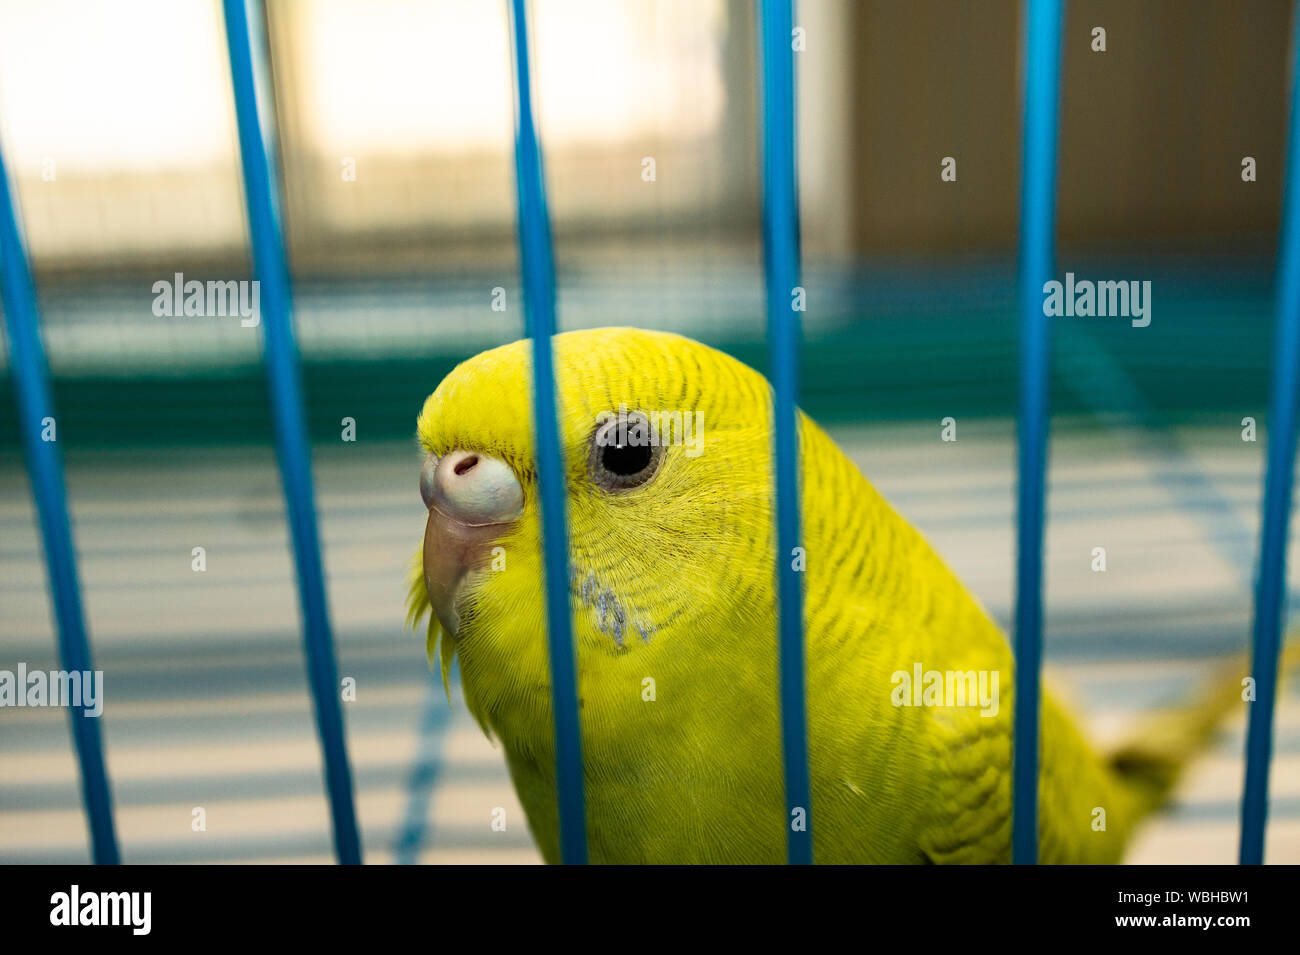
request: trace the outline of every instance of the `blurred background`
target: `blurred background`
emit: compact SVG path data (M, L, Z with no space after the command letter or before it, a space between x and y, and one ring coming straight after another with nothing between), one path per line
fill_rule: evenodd
M332 861L328 819L299 635L297 601L260 358L262 333L232 317L157 317L155 281L249 279L248 240L221 10L210 0L0 0L0 140L20 203L39 291L95 665L106 672L105 744L125 862ZM1247 648L1263 460L1293 5L1285 0L1070 0L1065 34L1058 197L1058 274L1152 282L1152 324L1064 317L1055 321L1045 634L1048 675L1103 739L1188 690L1217 657ZM428 674L422 639L402 630L405 570L424 528L413 421L423 399L458 360L523 335L514 213L512 85L505 3L477 0L269 0L265 18L321 525L341 676L356 679L356 700L343 705L367 862L537 862L499 753ZM1019 195L1021 11L1015 0L799 0L807 47L797 54L804 287L802 404L933 543L1005 627L1013 611L1016 327L1014 284ZM685 332L765 370L755 7L749 0L538 0L532 5L536 80L556 245L562 328L625 324ZM76 764L62 709L0 709L0 862L89 861ZM0 668L59 666L42 554L19 443L6 351L0 353ZM1129 861L1235 862L1244 726L1233 724L1187 777L1172 808L1144 830ZM1300 863L1300 697L1292 684L1279 701L1267 860ZM192 571L192 548L205 547L207 570ZM207 831L191 831L194 808L205 808ZM940 179L944 157L955 159L956 181ZM1258 441L1242 440L1246 417L1258 422ZM1107 571L1093 571L1095 547L1107 549ZM939 440L949 416L959 440Z

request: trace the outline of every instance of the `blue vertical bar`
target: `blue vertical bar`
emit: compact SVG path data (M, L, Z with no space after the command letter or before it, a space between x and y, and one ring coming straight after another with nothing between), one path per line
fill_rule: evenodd
M526 7L526 0L510 0L516 95L516 167L519 238L527 331L533 341L534 412L545 575L547 619L555 728L560 846L563 864L585 864L588 858L582 752L570 607L564 468L558 424L551 336L556 332L554 265L542 159L533 107Z
M93 667L84 621L75 557L67 512L62 464L56 442L42 440L43 418L55 419L46 358L39 332L37 300L28 262L21 238L16 204L4 163L0 154L0 285L10 343L17 409L46 558L50 589L58 626L62 667L68 671L92 671ZM90 827L94 863L114 865L120 861L115 832L111 796L102 749L99 718L84 715L84 707L69 707L72 733L80 762L83 799Z
M260 302L265 335L265 356L275 437L296 563L309 681L324 755L326 780L331 806L335 850L340 864L360 864L361 848L355 817L352 782L339 703L339 686L326 598L316 519L306 423L292 319L291 288L278 211L277 180L261 125L248 18L244 0L223 0L255 273L261 284Z
M760 25L763 78L763 224L765 256L767 328L774 393L774 438L777 550L775 572L778 596L780 697L787 821L787 852L789 864L812 864L813 848L802 616L802 574L794 569L794 551L800 544L799 454L797 424L798 362L801 329L793 300L799 281L799 230L796 169L792 1L788 0L762 0ZM795 828L801 814L803 826Z
M1037 863L1037 803L1042 607L1042 562L1047 444L1049 421L1048 398L1050 331L1043 307L1043 287L1054 267L1054 227L1059 80L1063 7L1061 0L1026 0L1022 183L1019 266L1021 325L1017 579L1015 631L1015 689L1013 763L1013 861L1018 864Z
M1279 645L1286 593L1286 557L1297 439L1297 395L1300 370L1300 58L1300 15L1293 24L1292 81L1285 193L1279 255L1274 367L1268 424L1268 449L1253 630L1252 672L1257 696L1249 709L1239 862L1244 865L1263 863Z

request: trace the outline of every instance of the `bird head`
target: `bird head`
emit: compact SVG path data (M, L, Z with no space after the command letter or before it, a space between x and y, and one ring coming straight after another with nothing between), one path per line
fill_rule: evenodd
M733 659L756 619L770 630L773 611L770 388L758 373L717 351L677 335L624 328L564 332L553 339L559 433L563 462L570 559L566 572L583 705L588 706L596 695L622 694L639 701L647 675L674 673L686 680L712 658ZM453 657L459 657L467 704L486 730L508 737L550 732L550 679L532 389L532 343L525 339L480 354L455 368L424 403L417 425L424 458L418 486L428 511L423 542L414 562L409 604L413 624L429 611L429 660L439 651L445 680Z

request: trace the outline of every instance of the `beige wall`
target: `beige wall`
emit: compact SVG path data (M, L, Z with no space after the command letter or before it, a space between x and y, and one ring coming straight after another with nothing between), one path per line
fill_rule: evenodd
M1063 244L1120 246L1195 238L1212 243L1268 237L1277 229L1289 63L1291 4L1282 0L1071 0L1067 5L1062 90L1057 232ZM1019 204L1021 5L1013 0L863 0L850 3L852 92L851 179L853 248L856 252L927 251L1014 247ZM1241 181L1241 158L1250 155L1258 161L1258 182ZM940 159L957 158L957 183L940 182ZM1098 25L1107 31L1107 52L1091 51L1091 30Z

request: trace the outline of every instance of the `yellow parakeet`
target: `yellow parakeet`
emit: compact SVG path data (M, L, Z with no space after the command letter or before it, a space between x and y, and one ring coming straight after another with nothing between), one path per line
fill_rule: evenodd
M571 604L576 645L590 859L610 863L783 862L786 850L777 671L770 387L760 374L716 350L675 335L623 327L564 333L553 338L568 499ZM815 859L828 863L1007 862L1010 857L1012 657L1003 633L919 533L900 517L815 423L800 416L808 715ZM519 340L458 365L425 402L417 426L426 457L419 484L430 514L409 590L412 622L429 612L429 657L440 642L443 673L458 656L468 708L500 745L543 857L558 862L555 761L531 404L531 344ZM1040 859L1045 862L1116 862L1137 822L1162 801L1181 766L1240 696L1237 682L1225 678L1218 692L1144 732L1142 742L1105 756L1095 751L1050 694L1043 698L1040 789ZM930 697L910 678L956 673ZM971 676L965 706L945 698ZM991 706L974 699L977 685L999 691Z

